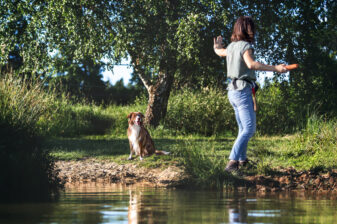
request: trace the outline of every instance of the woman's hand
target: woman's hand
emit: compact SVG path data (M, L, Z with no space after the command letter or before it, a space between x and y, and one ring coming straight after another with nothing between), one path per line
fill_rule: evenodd
M222 36L217 36L219 37L214 38L214 46L213 44L214 49L223 49L223 47L222 43L223 39Z
M222 42L223 39L222 36L217 36L219 37L214 38L214 46L213 44L214 51L218 56L223 57L227 56L227 50L223 47Z
M276 72L280 73L284 73L289 71L286 69L286 65L284 64L278 64L280 65L276 65L275 68Z

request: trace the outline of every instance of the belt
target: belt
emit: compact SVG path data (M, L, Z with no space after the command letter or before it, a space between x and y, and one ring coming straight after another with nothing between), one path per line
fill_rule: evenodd
M242 79L234 78L232 81L234 88L235 89L237 89L238 88L236 82L238 80L242 80L247 82L251 85L254 92L256 92L258 90L259 86L253 81L246 78Z

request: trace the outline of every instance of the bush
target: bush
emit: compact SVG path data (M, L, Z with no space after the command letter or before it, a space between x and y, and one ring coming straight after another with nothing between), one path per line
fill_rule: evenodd
M294 102L290 94L281 87L279 83L274 84L264 88L257 92L257 99L259 110L257 114L257 131L261 134L272 134L291 133L296 129L299 122L303 122L304 119L299 119L300 115L295 112L295 108L293 106Z
M300 99L293 87L292 88L288 82L284 82L278 83L269 84L258 92L257 95L258 104L260 109L257 115L257 129L260 134L290 134L300 130L306 127L306 123L310 117L310 114L316 114L319 110L320 105L307 104L303 104L303 99Z
M182 131L186 133L195 133L208 136L218 134L224 134L228 132L233 132L237 127L233 109L227 98L226 92L221 90L205 88L200 91L186 90L173 93L169 99L167 115L164 121L165 126L176 131Z
M147 105L143 102L135 101L137 102L132 105L124 106L118 106L112 105L106 108L106 113L110 114L114 122L111 127L110 130L110 134L114 135L115 136L121 136L126 137L126 134L128 126L128 121L127 117L129 113L134 112L141 112L145 115Z
M42 82L32 82L16 78L12 76L6 76L0 80L0 182L1 200L26 199L49 199L52 195L57 195L58 191L61 186L57 174L54 170L54 163L47 153L42 151L39 145L39 128L37 123L41 115L47 110L50 105L49 102L54 102L54 95L44 92Z
M74 136L96 134L103 134L107 133L111 126L114 121L111 115L107 114L105 110L102 106L97 106L89 104L79 103L74 104L69 100L64 97L56 100L46 113L40 118L39 123L40 129L45 133L49 135L56 136L70 137Z

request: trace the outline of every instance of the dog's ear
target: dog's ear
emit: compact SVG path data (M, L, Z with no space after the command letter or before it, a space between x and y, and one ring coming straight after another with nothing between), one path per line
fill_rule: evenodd
M145 116L140 112L137 113L143 118L145 118Z
M129 119L131 119L131 117L133 113L132 111L127 117Z

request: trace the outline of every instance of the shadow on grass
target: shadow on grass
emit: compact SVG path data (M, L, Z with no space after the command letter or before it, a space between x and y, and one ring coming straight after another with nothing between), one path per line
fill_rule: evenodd
M82 138L74 139L66 139L60 138L58 139L54 139L46 141L43 145L43 148L51 152L80 152L89 155L95 156L118 155L123 155L128 153L129 144L127 140L118 139L108 140L102 140L80 139Z
M130 151L129 150L129 143L127 138L123 139L118 138L108 139L89 139L78 137L80 138L56 138L48 140L43 143L43 148L48 151L53 152L81 152L89 155L96 156L109 156L128 155ZM205 139L194 139L190 140L178 139L171 139L163 138L161 139L153 139L157 150L171 151L174 148L180 146L184 148L187 141L191 142L197 145L209 142L209 140ZM221 143L231 141L227 139L217 139L211 141L219 145L219 149L221 147Z
M80 138L56 138L48 140L43 143L43 149L50 152L54 156L58 159L66 160L79 159L86 157L101 157L128 156L130 152L128 139L121 139L117 138L111 139L87 139L78 137ZM184 147L185 140L165 139L154 139L156 149L170 152L177 147ZM205 140L193 139L193 142L203 141Z

